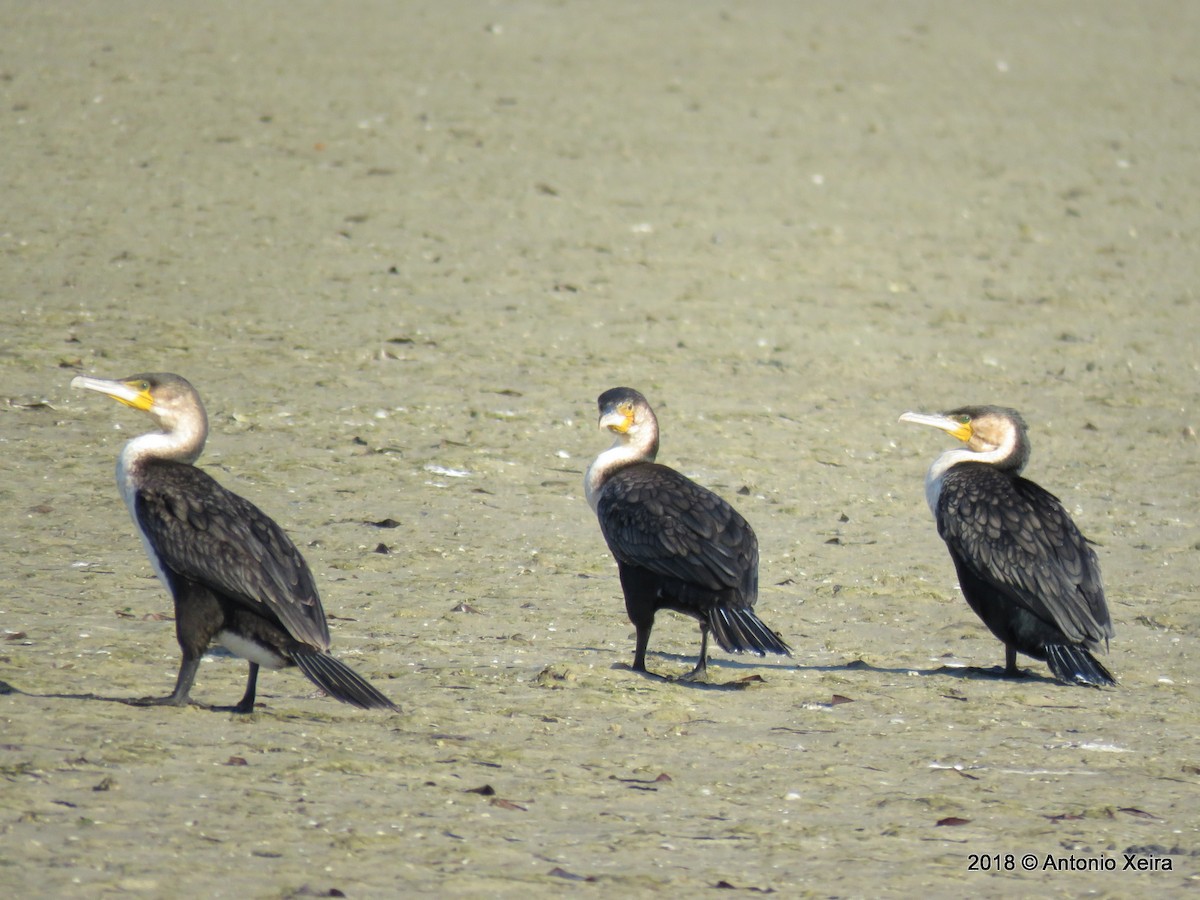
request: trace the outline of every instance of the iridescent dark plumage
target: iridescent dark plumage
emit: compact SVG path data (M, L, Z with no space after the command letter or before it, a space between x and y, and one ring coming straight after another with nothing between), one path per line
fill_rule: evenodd
M689 679L705 674L709 631L725 651L790 654L789 646L758 619L753 610L758 588L758 550L756 536L747 522L726 501L672 469L653 462L658 448L658 426L653 412L643 395L629 388L614 388L599 396L600 425L617 435L613 447L598 456L585 476L585 489L609 548L617 562L627 610L637 634L633 669L645 672L645 656L656 611L667 608L699 619L702 638L699 660Z
M945 452L931 466L926 481L927 499L956 569L965 600L1006 648L1005 674L1017 676L1016 652L1046 661L1054 676L1065 683L1099 686L1117 683L1092 652L1105 648L1113 633L1096 555L1055 496L1020 475L1030 455L1026 425L1017 411L993 406L959 408L943 415L907 413L900 420L938 427L967 444Z
M171 374L143 374L114 382L77 376L71 386L94 390L151 415L163 430L139 436L126 444L118 463L118 483L157 575L172 594L182 661L174 691L170 695L136 701L141 704L186 705L202 655L214 641L250 662L246 692L233 711L252 712L260 664L274 669L295 664L320 688L334 698L361 708L396 709L385 696L329 653L330 639L326 619L312 574L297 548L278 525L251 502L225 489L193 464L202 451L207 434L207 419L199 395L185 379Z

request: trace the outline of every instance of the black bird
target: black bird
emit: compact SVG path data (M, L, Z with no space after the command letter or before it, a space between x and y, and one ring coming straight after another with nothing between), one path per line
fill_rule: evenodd
M1063 683L1099 686L1117 684L1113 676L1093 655L1114 633L1105 598L1097 556L1055 496L1020 475L1031 454L1025 421L1015 410L994 406L967 406L939 415L906 412L899 420L939 428L967 445L945 451L931 466L926 477L926 497L955 566L964 598L989 629L1005 646L1005 676L1022 675L1016 664L1016 652L1046 661L1053 675Z
M201 657L214 641L250 663L245 695L232 711L246 714L253 711L259 667L280 668L296 664L312 682L332 697L361 708L398 709L389 699L329 653L330 635L313 576L297 548L278 525L251 502L227 490L194 464L203 450L208 431L207 417L198 393L188 381L175 374L137 374L116 382L77 375L71 387L96 391L150 415L161 429L132 439L123 448L117 466L117 482L156 574L173 596L182 662L172 694L133 701L139 705L186 706Z
M603 536L616 559L629 617L637 632L633 670L646 672L645 657L656 611L670 609L699 619L702 638L698 663L685 680L699 679L706 672L709 631L725 651L790 654L790 646L758 619L753 610L758 588L758 541L749 524L726 501L670 468L654 462L659 446L658 423L646 397L630 388L617 387L599 396L600 425L617 436L611 448L600 454L585 473L586 498L597 515Z

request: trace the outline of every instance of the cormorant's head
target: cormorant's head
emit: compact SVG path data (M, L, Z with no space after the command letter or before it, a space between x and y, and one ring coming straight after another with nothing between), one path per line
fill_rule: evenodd
M151 415L163 430L171 433L183 421L193 422L198 418L206 428L207 421L205 411L198 393L188 381L180 376L168 373L149 373L133 375L119 380L108 380L76 375L71 382L72 387L101 393L123 404Z
M964 442L969 451L988 457L988 461L1002 468L1020 471L1028 461L1030 450L1026 424L1020 414L1014 409L996 406L965 406L940 414L930 414L907 412L900 417L900 421L935 427Z
M644 446L652 460L658 449L658 427L655 415L647 400L640 392L628 387L618 387L607 390L598 398L599 416L599 427L613 432L617 437L618 442Z

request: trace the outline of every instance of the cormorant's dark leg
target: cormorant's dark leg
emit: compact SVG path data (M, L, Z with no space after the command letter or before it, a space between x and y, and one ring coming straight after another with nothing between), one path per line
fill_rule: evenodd
M142 699L133 702L138 705L157 705L184 706L191 703L190 692L203 655L214 635L220 631L224 621L224 613L219 598L209 588L172 574L171 585L174 600L176 637L182 653L182 660L173 693L167 697Z
M1018 668L1016 661L1016 648L1011 645L1005 644L1005 677L1014 678L1023 677L1025 673Z
M707 647L709 632L709 626L707 622L701 622L700 627L702 638L699 658L695 667L690 673L679 677L678 681L695 681L700 680L706 677L707 667Z
M645 665L645 659L656 610L654 576L643 570L618 564L619 572L626 605L627 614L636 631L636 640L634 661L632 667L634 671L650 674Z
M648 623L635 623L636 634L635 655L632 670L642 672L648 672L644 663L653 622L652 618Z
M249 671L246 689L243 697L236 706L232 707L232 711L238 713L249 713L253 712L256 694L256 684L259 668L259 664L250 661L249 666Z
M174 690L170 695L163 697L148 697L127 701L134 705L147 705L187 706L190 702L190 691L200 663L201 656L184 653Z

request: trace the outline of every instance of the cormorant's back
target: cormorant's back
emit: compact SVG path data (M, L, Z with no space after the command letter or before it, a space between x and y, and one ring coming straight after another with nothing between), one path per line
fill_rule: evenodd
M955 560L967 566L978 579L987 582L1042 619L1055 623L1067 639L1097 647L1113 635L1096 555L1055 496L1028 479L1002 472L985 463L959 462L946 473L939 501L937 527Z
M695 584L715 592L735 590L740 601L753 606L757 596L758 545L753 530L741 515L723 499L670 468L656 463L638 463L619 470L606 481L596 510L608 545L617 561L644 568L659 575Z
M193 466L166 460L146 460L140 465L136 501L136 516L163 565L180 575L207 586L252 609L255 613L278 619L295 639L325 651L331 647L328 627L313 576L301 554L280 526L251 502L219 485L210 475Z

